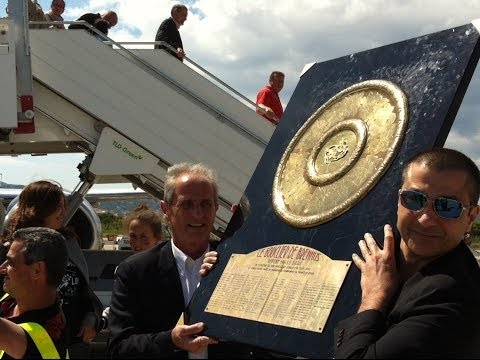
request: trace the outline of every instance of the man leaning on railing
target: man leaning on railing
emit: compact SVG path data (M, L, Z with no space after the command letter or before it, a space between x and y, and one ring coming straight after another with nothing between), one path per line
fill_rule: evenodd
M118 23L118 18L117 14L113 11L109 11L105 13L104 12L101 16L98 12L97 14L92 13L88 13L83 15L75 21L85 21L91 25L95 27L95 22L100 19L102 19L109 23L109 28L113 27ZM92 31L88 29L85 25L77 24L71 24L67 29L84 29L89 31L93 33Z

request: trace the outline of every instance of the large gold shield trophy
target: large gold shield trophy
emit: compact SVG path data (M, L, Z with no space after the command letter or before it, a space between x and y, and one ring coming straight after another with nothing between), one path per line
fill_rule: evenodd
M319 225L332 219L347 211L372 189L392 162L402 143L407 127L407 99L403 91L392 82L381 80L371 80L355 84L340 92L319 108L305 123L293 138L283 155L274 178L272 195L275 211L285 222L293 226L303 228Z
M366 231L372 233L379 242L383 241L383 224L395 225L397 197L403 163L416 152L444 144L479 58L479 32L473 23L431 34L313 65L302 75L283 117L255 171L245 192L250 204L242 227L218 246L219 262L214 270L201 282L188 309L187 323L202 321L207 325L206 334L227 342L234 342L276 353L313 358L332 358L334 349L333 328L338 321L356 312L361 295L359 271L351 264L351 254L358 251L357 244Z

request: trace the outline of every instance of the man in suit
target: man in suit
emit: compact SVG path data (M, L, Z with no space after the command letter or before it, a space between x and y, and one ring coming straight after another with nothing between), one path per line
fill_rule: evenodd
M108 351L112 357L167 358L187 358L187 352L196 353L205 353L209 344L217 343L214 339L198 335L204 328L203 322L190 325L176 325L197 287L200 280L199 272L205 253L210 250L210 236L218 207L218 195L216 175L213 170L202 164L181 163L173 166L168 169L164 187L164 200L160 203L164 216L164 220L168 223L172 237L170 241L162 242L151 249L133 255L118 266L115 277L109 317L110 335Z
M182 61L184 60L185 54L181 37L179 31L180 26L182 26L186 20L188 15L188 10L186 6L182 4L175 4L171 10L171 16L163 21L159 27L154 41L162 41L168 44L172 48L162 45L155 45L155 49L164 49L168 52Z
M401 238L396 241L391 226L386 224L383 248L378 245L372 235L367 232L359 244L361 255L353 254L352 259L361 272L361 303L357 314L339 322L335 330L335 358L480 358L480 286L480 269L465 240L469 236L472 225L479 213L480 172L473 161L460 152L449 149L438 148L420 153L406 163L402 177L403 183L398 196L397 227Z

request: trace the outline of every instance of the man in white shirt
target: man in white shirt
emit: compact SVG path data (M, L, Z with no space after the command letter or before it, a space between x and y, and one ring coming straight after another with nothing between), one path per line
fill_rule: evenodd
M110 356L115 357L186 358L196 353L206 357L208 345L217 342L213 339L198 334L204 330L204 324L182 325L177 324L200 281L199 272L205 253L210 250L210 238L218 206L218 196L217 179L215 172L203 164L181 163L168 168L164 189L164 199L160 205L172 236L172 241L162 242L151 249L131 256L118 266L116 271L109 318L110 334L108 349Z

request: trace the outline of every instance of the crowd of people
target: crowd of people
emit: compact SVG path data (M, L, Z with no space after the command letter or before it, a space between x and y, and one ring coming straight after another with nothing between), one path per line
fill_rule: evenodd
M170 16L161 22L155 37L154 49L162 49L179 60L183 62L186 55L179 29L186 22L188 15L188 9L186 5L182 4L176 4L172 6ZM256 99L256 112L273 124L277 126L283 114L283 106L280 99L279 94L284 85L285 75L282 71L274 71L270 73L269 84L259 90ZM102 35L107 36L110 28L114 27L118 22L118 16L116 12L112 11L108 11L103 13L86 13L74 21L78 22L83 21L89 24L102 34L100 34L81 23L74 23L69 25L67 29L82 29L87 31L102 41L105 40ZM64 0L52 0L50 10L44 14L44 20L49 23L43 27L65 29L62 15L65 9L65 4Z
M462 153L452 149L434 148L415 155L404 164L401 187L398 191L397 218L398 239L394 237L393 225L385 224L383 247L367 232L359 244L360 254L353 254L351 258L360 271L361 299L357 313L339 322L334 330L335 358L372 358L422 357L475 358L480 355L480 329L477 325L480 315L480 268L467 243L472 225L479 214L480 172L475 163ZM205 323L183 324L183 314L203 276L207 276L218 260L216 245L210 238L218 206L218 185L215 170L202 163L180 163L169 167L164 184L164 196L160 204L162 215L142 204L126 217L124 224L135 253L119 264L116 270L108 321L108 356L126 358L275 358L286 356L242 344L222 342L202 334ZM4 278L4 295L0 300L0 347L9 358L42 357L53 354L53 358L75 357L75 342L89 343L102 327L97 300L88 290L88 270L74 233L63 225L65 214L65 197L60 185L50 181L36 181L22 189L17 210L6 226L3 242L10 245L0 271ZM248 215L248 201L244 200L231 209L242 216ZM172 239L162 242L162 224L168 227ZM46 335L49 340L46 345L39 346L35 337ZM241 219L232 232L242 225Z
M180 163L169 166L164 183L164 196L160 203L161 214L142 205L128 215L124 223L134 253L116 268L110 308L104 310L89 285L88 268L75 233L64 224L66 200L62 187L51 181L35 181L21 191L17 210L5 228L2 240L7 257L0 267L4 293L0 299L0 348L5 358L75 358L76 344L91 342L102 328L109 329L107 356L115 358L274 358L280 355L246 345L221 342L203 334L205 323L183 324L183 315L203 276L207 276L220 258L210 237L219 205L217 176L215 170L202 163ZM367 231L358 244L359 253L352 254L352 259L360 274L361 297L357 312L336 324L332 342L336 358L440 358L478 358L480 354L480 306L480 267L468 246L473 223L480 214L480 171L472 159L454 149L434 148L416 154L403 164L401 188L391 190L398 193L396 226L385 224L383 241L378 241ZM157 47L182 61L186 57L179 30L188 17L188 8L182 4L172 6L171 16L162 22L156 34ZM276 126L284 114L279 95L284 85L285 73L273 71L266 86L257 95L257 112ZM116 12L109 11L103 14L88 13L77 19L102 28L104 34L119 21ZM232 207L235 219L228 230L228 238L241 226L249 208L247 198ZM45 21L63 21L64 0L53 0ZM168 226L172 239L163 242L162 228ZM68 29L89 29L79 24L71 24ZM62 30L64 24L52 24Z
M44 13L40 5L32 0L28 0L29 12L29 18L31 21L42 22L46 24L39 24L31 25L32 28L37 28L66 29L62 15L64 13L66 4L64 0L52 0L49 12ZM114 11L107 11L101 14L99 13L87 13L81 16L68 26L68 29L82 29L86 30L101 40L105 40L92 28L94 28L105 36L108 35L108 30L116 25L118 21L118 14ZM85 25L79 22L87 22L91 27Z
M20 194L17 209L6 225L4 234L6 242L14 239L13 234L20 229L30 227L43 227L55 230L63 235L68 257L63 277L58 285L58 291L62 304L62 309L66 319L65 338L74 355L78 346L73 346L82 342L90 343L102 326L102 316L103 307L100 301L89 286L88 266L81 250L77 236L72 229L63 226L66 212L66 200L62 187L58 184L51 181L39 180L27 185Z

